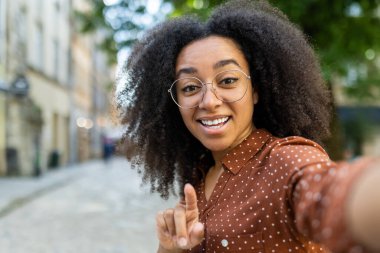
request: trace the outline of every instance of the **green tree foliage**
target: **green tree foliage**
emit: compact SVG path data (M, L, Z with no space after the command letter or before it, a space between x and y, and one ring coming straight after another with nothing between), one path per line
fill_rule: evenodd
M320 57L324 74L328 82L334 75L347 76L348 72L353 73L347 87L348 94L361 99L374 97L380 88L380 75L375 60L380 51L380 0L341 0L337 1L321 0L271 0L271 3L287 14L290 20L299 25L309 38ZM88 2L94 7L87 12L77 14L83 32L93 31L99 28L105 31L106 37L100 46L109 53L111 59L116 60L116 52L122 48L129 47L141 33L159 20L159 16L166 15L161 13L148 13L147 8L148 0L133 1L129 0L120 0L108 6L101 0L93 0ZM205 19L213 8L225 1L219 0L177 0L173 1L163 0L156 0L161 5L159 11L165 6L171 5L170 17L193 13Z
M98 45L101 49L107 53L110 65L116 63L116 58L117 52L119 47L114 39L114 34L117 32L110 23L105 20L104 14L105 10L105 6L103 0L93 0L92 2L88 1L91 7L88 11L82 12L77 11L74 13L76 18L78 30L84 33L92 33L96 31L102 31L104 38L102 42Z
M104 4L108 1L98 0L88 0L88 4L92 7L86 11L75 13L76 19L79 24L80 31L84 33L99 31L100 30L104 36L104 40L98 46L106 52L109 57L110 64L115 64L117 60L117 54L119 50L129 48L141 34L145 30L155 24L166 16L166 11L162 14L162 9L172 10L171 9L168 3L157 0L160 6L161 11L154 13L150 13L147 7L148 0L135 1L133 0L121 0L109 1L113 4Z
M320 57L323 72L329 86L333 85L333 78L337 76L343 77L347 94L358 100L379 100L380 94L380 0L339 0L335 1L325 0L268 0L274 5L287 14L290 20L295 23L304 31ZM163 15L160 11L156 13L149 13L147 9L147 3L154 0L117 0L115 4L107 5L101 0L93 0L88 2L94 7L86 13L77 13L78 18L81 22L82 31L93 31L99 28L103 29L108 36L100 46L109 53L111 61L116 62L116 52L121 49L130 46L143 30L153 25L165 14L169 18L189 14L197 14L201 19L205 19L214 7L224 2L223 0L156 0L160 5L159 11L171 6L171 10ZM335 117L332 126L334 139L327 141L328 150L334 159L341 158L342 137L339 133L341 128L339 120ZM150 15L150 23L142 22Z
M317 0L312 0L296 1L273 1L273 3L286 13L292 21L300 25L302 29L309 37L311 42L320 56L323 70L327 80L331 80L331 77L336 74L346 77L348 72L355 73L354 76L349 77L348 84L351 91L358 91L358 87L363 88L357 95L358 98L369 98L374 96L365 92L375 88L367 86L376 85L378 90L380 85L378 71L372 71L376 68L375 57L380 51L380 0L343 0L339 1ZM351 92L350 95L355 95L355 92Z

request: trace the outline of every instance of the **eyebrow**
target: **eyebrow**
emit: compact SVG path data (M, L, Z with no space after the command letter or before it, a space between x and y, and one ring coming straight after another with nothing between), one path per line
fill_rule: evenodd
M218 62L213 65L213 69L216 69L221 68L227 65L232 64L233 64L241 68L241 67L236 60L232 59L226 59ZM195 68L191 67L181 68L176 74L177 79L181 74L193 74L198 72L199 71Z
M227 60L222 60L218 62L213 65L213 68L216 69L226 66L226 65L233 64L239 67L240 69L241 67L236 60L232 59L225 59Z
M187 74L193 74L197 72L197 69L192 67L186 67L188 68L183 68L179 70L176 74L177 79L182 73Z

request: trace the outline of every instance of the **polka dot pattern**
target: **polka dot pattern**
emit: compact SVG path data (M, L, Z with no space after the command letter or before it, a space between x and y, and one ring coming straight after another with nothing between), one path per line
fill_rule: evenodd
M264 129L257 129L239 145L227 154L222 161L224 169L209 199L205 198L204 183L197 187L198 205L200 212L200 221L205 224L205 240L198 246L188 252L317 252L330 252L327 248L313 242L331 238L333 231L340 231L345 226L339 218L332 226L330 218L325 216L327 211L335 215L335 210L330 209L331 205L335 208L337 203L341 205L344 198L345 191L340 191L339 183L346 184L345 169L341 169L340 165L331 162L325 151L317 144L311 141L300 137L276 138ZM342 176L337 179L337 173Z

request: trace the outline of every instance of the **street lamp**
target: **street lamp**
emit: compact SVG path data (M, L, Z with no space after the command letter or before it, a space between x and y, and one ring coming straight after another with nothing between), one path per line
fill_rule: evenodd
M15 79L11 84L9 91L11 94L17 97L25 97L28 95L30 87L30 85L28 81L24 75L20 74L21 75L17 75Z
M30 87L30 85L28 81L24 75L20 74L16 76L16 77L9 87L3 82L0 81L0 91L5 93L9 95L12 95L16 97L25 97L28 95Z

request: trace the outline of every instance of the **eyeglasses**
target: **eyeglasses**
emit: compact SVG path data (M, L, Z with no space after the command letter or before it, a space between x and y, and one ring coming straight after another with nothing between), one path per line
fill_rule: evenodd
M170 93L173 100L179 107L188 109L197 107L201 102L207 90L207 84L211 84L210 89L216 97L218 99L224 102L230 103L238 101L242 99L247 91L248 85L247 80L252 78L239 69L235 69L224 71L219 73L213 78L211 83L205 83L195 77L187 77L178 79L172 83L168 92Z

